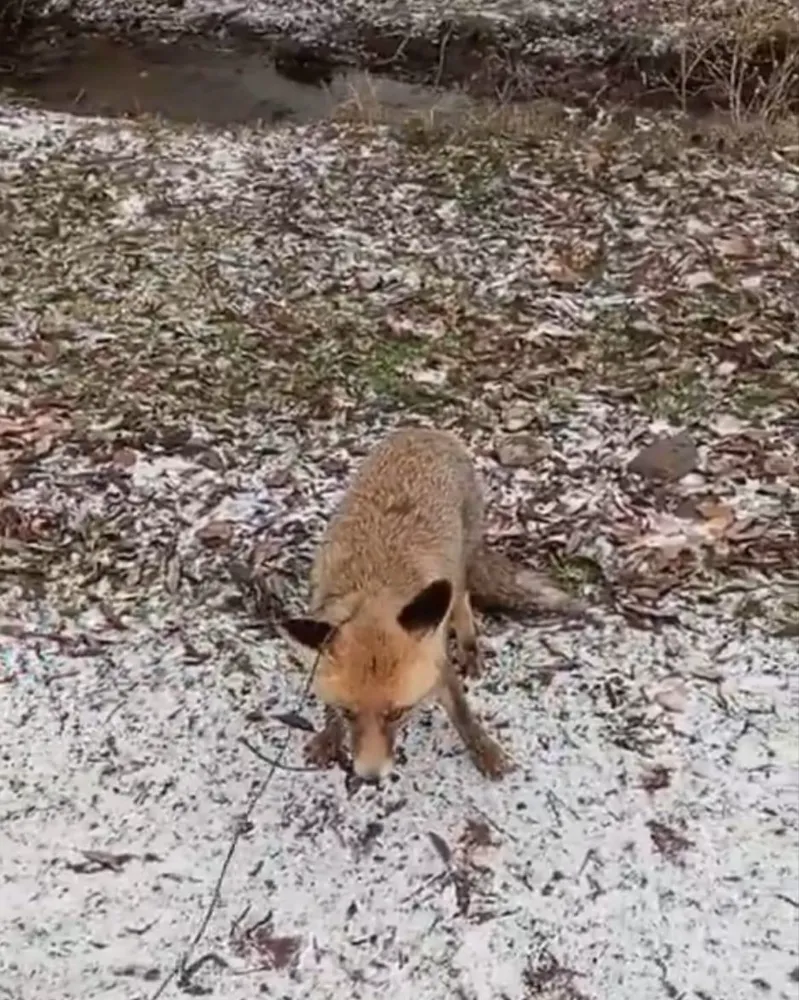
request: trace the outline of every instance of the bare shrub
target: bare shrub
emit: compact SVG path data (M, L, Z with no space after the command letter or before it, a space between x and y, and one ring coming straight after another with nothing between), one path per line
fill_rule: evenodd
M754 117L766 124L774 123L799 111L799 16L780 0L727 0L720 6L695 0L681 0L677 9L670 5L667 19L662 0L641 0L635 7L634 21L639 32L651 38L666 39L670 51L653 62L658 66L650 83L673 94L683 111L689 111L698 104L710 104L728 114L736 125L749 125Z
M0 0L0 52L7 52L14 49L46 15L49 4L48 0Z

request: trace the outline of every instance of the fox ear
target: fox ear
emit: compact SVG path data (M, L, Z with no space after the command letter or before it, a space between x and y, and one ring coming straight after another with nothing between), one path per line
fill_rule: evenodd
M328 623L311 618L293 618L283 621L283 627L290 638L304 647L318 652L320 648L332 639L336 631L335 627Z
M397 619L399 624L408 632L425 632L436 629L448 612L452 596L452 587L449 581L445 579L437 579L416 595L400 612Z

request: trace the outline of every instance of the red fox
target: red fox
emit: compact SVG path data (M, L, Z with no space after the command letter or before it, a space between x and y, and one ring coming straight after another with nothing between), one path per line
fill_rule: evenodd
M309 761L325 767L340 758L347 729L355 773L364 780L378 781L391 772L396 729L413 707L434 697L444 708L479 771L496 780L511 768L510 760L473 714L456 669L447 656L448 629L454 629L461 670L468 676L478 676L482 668L470 598L470 577L481 586L486 604L530 605L535 579L521 577L512 564L496 556L486 564L495 574L479 569L474 561L483 559L483 498L476 471L466 448L451 434L433 429L409 428L391 433L365 460L334 514L317 551L311 575L312 592L309 616L285 620L286 634L314 668L313 689L325 705L325 727L305 747ZM552 586L542 599L546 606L556 606L555 594L569 600Z

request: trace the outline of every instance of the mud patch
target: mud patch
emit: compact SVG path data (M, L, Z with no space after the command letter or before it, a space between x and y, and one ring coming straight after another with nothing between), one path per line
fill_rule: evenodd
M47 109L88 116L135 117L155 114L176 122L232 125L253 122L306 122L325 118L344 103L379 103L382 108L402 112L453 107L467 100L454 94L444 96L432 88L352 70L306 73L304 79L294 63L279 55L275 58L252 48L234 50L214 48L190 39L132 44L99 35L84 35L56 44L41 45L29 66L18 62L0 68L0 87L6 86L16 98L31 99Z

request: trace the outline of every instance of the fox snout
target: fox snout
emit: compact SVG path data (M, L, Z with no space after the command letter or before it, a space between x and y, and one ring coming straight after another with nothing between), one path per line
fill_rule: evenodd
M353 768L358 777L368 782L378 782L388 776L392 769L394 761L393 748L393 735L382 723L380 718L361 718L353 719L351 726L351 739Z

